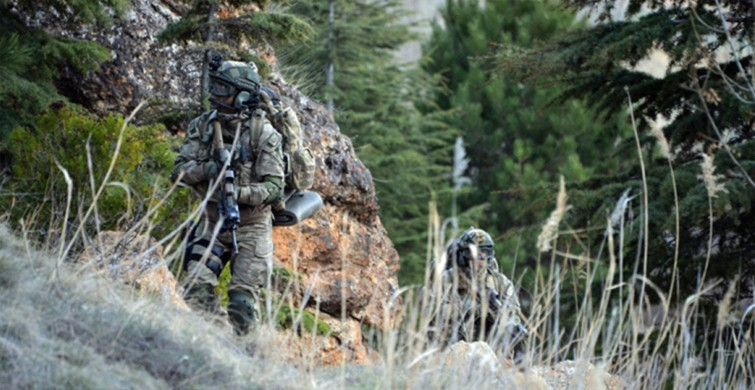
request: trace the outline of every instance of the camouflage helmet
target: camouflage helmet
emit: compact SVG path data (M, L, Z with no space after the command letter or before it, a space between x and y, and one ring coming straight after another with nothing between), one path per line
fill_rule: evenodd
M210 80L210 93L215 96L224 97L235 95L243 91L253 95L259 92L260 85L260 78L257 72L257 67L252 63L246 63L235 61L222 61L222 58L215 55L210 63L210 70L209 74Z
M493 261L494 257L494 243L490 235L485 231L481 229L470 227L459 238L459 249L463 250L468 249L475 245L477 253L480 258L488 262Z

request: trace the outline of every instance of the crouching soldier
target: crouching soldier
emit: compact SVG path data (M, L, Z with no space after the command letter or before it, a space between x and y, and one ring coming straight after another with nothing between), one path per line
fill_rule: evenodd
M523 356L528 332L523 323L520 306L513 283L498 271L498 265L494 255L493 240L487 232L471 227L449 245L446 251L446 269L443 271L439 299L443 300L431 326L433 335L441 344L446 345L459 341L485 341L494 349L516 358Z
M271 126L262 105L269 101L260 88L260 80L255 67L249 64L215 58L210 66L210 100L213 110L204 113L190 123L185 139L176 158L173 173L174 180L180 176L182 183L193 188L200 197L210 199L204 211L204 217L192 231L184 260L184 266L187 274L185 280L185 298L191 307L219 314L224 314L214 289L218 284L218 277L229 260L231 277L228 287L229 301L227 311L231 323L238 334L245 334L255 327L260 318L259 301L261 290L268 280L273 253L271 205L279 202L283 192L284 166L281 135Z

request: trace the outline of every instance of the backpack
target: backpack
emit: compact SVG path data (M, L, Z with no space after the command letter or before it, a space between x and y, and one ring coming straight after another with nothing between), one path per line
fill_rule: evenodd
M315 162L311 151L303 146L301 125L296 114L291 108L279 109L279 104L276 104L277 94L273 91L263 87L260 92L261 107L264 107L266 112L270 113L270 119L272 126L283 136L283 144L285 184L284 199L273 207L273 226L293 226L310 217L323 206L323 201L320 195L316 192L308 190L313 186L315 177Z
M308 190L314 185L315 173L315 162L312 152L307 148L303 146L302 139L302 131L300 123L296 114L291 108L286 108L281 110L277 109L273 99L265 91L261 92L263 103L271 114L270 119L273 126L283 137L283 150L285 162L285 182L287 189L300 190Z

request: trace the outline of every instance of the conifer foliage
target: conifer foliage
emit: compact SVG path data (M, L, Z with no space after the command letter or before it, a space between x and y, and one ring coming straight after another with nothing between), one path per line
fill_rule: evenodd
M3 159L7 159L8 135L15 126L32 124L34 116L53 102L66 99L59 94L55 81L61 69L68 67L84 72L94 69L109 56L107 51L96 43L58 37L49 34L40 28L28 26L21 18L20 14L33 15L37 12L57 12L59 22L73 24L88 24L103 25L111 21L106 7L118 15L124 10L127 4L126 0L70 0L12 1L0 1L0 92L0 151Z
M525 77L549 82L560 81L569 86L560 97L584 97L602 113L611 114L630 108L637 127L643 167L635 151L634 164L608 180L597 180L584 187L584 197L575 200L574 225L600 224L624 190L630 189L638 197L632 204L634 239L625 247L628 255L647 261L645 267L658 285L689 295L701 285L701 279L732 281L735 274L747 280L755 275L755 217L752 206L755 199L755 155L754 126L755 86L753 82L753 31L755 24L755 6L750 1L709 0L699 1L647 1L633 0L628 2L606 1L603 8L593 8L594 26L557 37L534 51L501 62L502 70L519 72ZM667 65L654 73L642 71L643 60L668 57ZM577 9L592 6L592 1L572 0L567 3ZM742 283L741 295L751 294L746 283ZM594 234L593 242L605 239L601 234ZM665 120L670 122L664 127L656 123ZM653 150L656 141L662 146ZM647 210L642 206L647 198Z
M423 279L427 239L428 204L433 190L441 188L450 162L454 133L441 118L448 112L439 111L426 115L420 114L414 102L420 102L431 84L419 72L407 70L396 62L394 51L413 37L407 26L397 22L404 13L398 0L319 0L293 2L289 11L303 17L314 26L316 33L312 40L283 48L279 51L283 75L300 85L305 92L325 103L332 111L341 131L351 137L357 154L373 175L380 208L381 219L401 258L400 281L405 284L419 282Z
M447 88L433 97L440 108L460 110L449 125L462 131L470 160L468 172L474 184L460 200L461 211L484 204L486 210L481 218L462 220L460 228L464 229L471 223L489 231L497 242L497 255L507 270L514 260L533 260L538 256L534 242L541 224L555 203L559 175L563 175L568 183L582 182L601 172L617 170L620 162L614 158L613 140L628 129L614 123L600 124L593 122L590 110L580 100L568 100L559 104L550 104L560 91L559 85L539 86L521 82L507 73L494 74L491 59L509 52L533 47L536 42L562 35L574 22L574 16L548 1L494 0L484 3L466 0L448 0L442 12L442 22L434 26L431 38L424 48L429 59L423 67L428 73L440 75Z

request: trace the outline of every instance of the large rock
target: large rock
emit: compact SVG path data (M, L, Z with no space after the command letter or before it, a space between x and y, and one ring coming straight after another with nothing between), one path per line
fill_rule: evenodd
M326 205L313 217L298 226L275 229L276 258L284 266L302 275L305 291L311 304L318 304L321 310L340 318L343 304L347 316L380 329L393 328L401 320L402 302L396 295L397 289L398 256L378 217L378 206L371 175L355 154L350 140L341 133L331 114L320 104L299 93L297 89L274 76L270 82L287 98L288 103L297 112L303 127L305 142L313 152L317 165L315 190L323 196Z
M305 141L314 153L318 165L316 190L323 196L325 207L311 219L296 227L275 229L276 262L302 275L302 288L295 290L299 302L305 298L311 311L315 306L337 318L346 318L380 329L392 328L399 322L402 309L401 301L396 297L398 256L378 217L378 206L371 175L355 154L350 140L340 132L332 116L318 103L304 96L274 72L270 83L281 93L285 105L291 106L298 114L304 130ZM26 23L60 36L96 41L111 51L111 60L103 64L98 71L83 76L70 71L58 82L70 99L100 113L114 111L127 114L143 100L150 98L196 108L201 52L189 41L186 49L176 45L162 46L157 40L157 35L168 23L177 19L182 9L179 2L168 0L153 1L131 0L131 8L122 20L116 20L110 27L66 29L53 12L22 16ZM275 70L275 59L266 50L256 54L271 61Z

